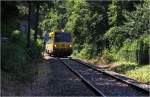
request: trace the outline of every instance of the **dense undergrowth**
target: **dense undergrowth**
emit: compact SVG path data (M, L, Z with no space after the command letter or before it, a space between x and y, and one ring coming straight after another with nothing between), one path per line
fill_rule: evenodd
M83 59L93 59L97 57L101 57L109 63L115 61L125 61L134 62L138 64L148 64L149 62L149 45L150 37L148 33L149 33L149 13L148 6L149 2L145 1L144 3L140 3L137 5L132 6L134 10L121 9L119 8L124 6L120 4L122 2L112 1L112 3L108 4L109 6L107 10L108 16L108 20L109 28L102 33L101 33L95 28L94 32L95 31L96 31L92 37L88 36L84 38L87 43L81 44L77 41L74 46L74 51L73 56ZM112 13L116 11L117 16ZM81 40L83 38L79 36L81 39L78 40ZM97 36L103 36L98 38L97 37ZM99 35L97 34L95 33L99 33ZM101 26L96 26L99 27Z
M2 65L1 67L2 71L2 79L5 76L11 76L11 80L17 80L23 82L32 81L37 71L36 69L37 69L36 63L41 57L41 53L40 53L42 49L41 44L38 40L36 43L33 43L33 47L31 48L26 48L26 42L24 42L25 38L21 32L17 30L13 32L11 37L10 38L10 39L3 41L1 45L2 46L1 50L2 54L1 52L2 61L1 59Z
M149 34L150 28L149 17L150 19L149 8L149 0L139 1L121 1L117 0L105 1L97 1L75 0L67 0L61 1L57 1L43 2L39 2L39 12L44 13L44 17L40 15L39 24L39 29L41 36L46 33L56 30L61 27L66 31L72 33L73 37L73 48L74 48L72 56L82 59L91 60L96 60L103 64L110 64L116 62L120 62L125 61L126 63L131 62L137 64L138 69L127 70L129 68L124 68L124 64L121 68L129 72L135 72L132 70L139 70L140 68L145 71L147 70L141 68L146 68L149 64L149 46L150 38ZM28 20L20 20L20 17L25 17L28 13L27 11L28 7L25 3L21 2L2 2L2 26L1 24L2 32L2 37L7 37L9 40L2 42L2 71L7 72L13 75L16 79L20 80L25 79L31 79L26 77L32 76L32 71L35 67L29 64L34 59L38 59L41 55L40 53L42 49L42 40L38 39L35 43L32 32L31 39L30 48L26 48L26 43L27 31L20 31L20 23ZM31 29L34 30L35 26L34 14L31 14ZM36 12L36 3L32 2L32 11ZM132 65L126 64L128 66L132 68ZM147 74L145 79L149 78ZM126 73L130 75L132 73ZM119 73L124 73L123 71Z
M123 74L129 77L139 81L143 83L150 84L150 78L149 74L150 76L149 68L150 70L150 65L146 64L144 65L140 65L135 63L125 62L120 62L118 63L119 65L111 69L112 70L119 73Z
M84 26L77 27L77 29L75 28L71 28L78 32L83 32L77 35L76 34L74 35L78 37L76 41L75 39L74 52L72 56L77 58L89 60L95 63L112 65L114 63L119 63L119 66L116 66L113 70L117 72L121 73L145 83L150 83L149 78L150 78L148 70L149 65L149 55L150 51L149 50L150 41L149 30L150 32L149 24L150 26L149 20L150 16L149 11L149 2L150 1L146 0L143 2L132 2L133 4L131 8L130 2L125 1L125 2L118 1L112 0L111 2L107 3L106 1L104 5L102 5L107 12L107 14L102 12L96 11L95 12L97 16L101 14L103 19L99 21L96 20L95 25L95 29L94 27L92 31L89 27L88 24L84 24L89 22L91 22L87 19L87 21L76 21L78 25L78 22L82 23L83 25ZM85 38L84 36L86 31L91 33L89 33ZM127 8L124 6L125 4L130 5L130 8ZM101 8L95 2L95 8L97 7ZM91 5L86 4L88 5L82 9L80 10L82 10L86 9L86 7ZM92 11L92 13L94 9L87 9L89 11L93 10ZM87 29L84 25L88 26ZM85 15L89 15L86 12ZM78 41L82 39L82 42ZM130 64L130 63L134 63L135 64ZM93 12L93 16L95 15ZM125 62L126 64L123 63Z
M23 20L20 19L20 16L21 18L23 14L19 12L17 5L19 5L19 3L17 2L2 2L2 11L1 32L2 39L1 44L1 72L2 86L5 80L5 82L10 81L18 81L23 83L30 82L33 80L37 72L37 68L36 64L41 58L42 45L42 41L43 40L39 39L35 42L31 36L30 48L27 48L27 32L21 30L20 24ZM6 86L7 88L7 83Z

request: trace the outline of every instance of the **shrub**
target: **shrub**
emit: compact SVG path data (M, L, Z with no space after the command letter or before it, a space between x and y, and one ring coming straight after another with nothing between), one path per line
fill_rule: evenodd
M42 44L42 40L41 39L37 39L37 41L36 42L32 41L30 45L30 48L28 50L28 54L31 56L29 57L36 58L40 58L41 57L41 53L43 49Z
M129 42L127 42L122 46L118 52L116 52L118 57L117 58L118 60L123 61L135 62L139 64L148 64L149 62L149 44L148 39L149 41L149 36L144 36L140 38Z
M29 79L28 76L31 76L32 68L32 67L29 63L28 65L29 58L28 53L27 55L26 49L25 49L22 47L16 44L14 44L10 42L5 42L7 43L2 43L2 66L1 66L3 71L8 72L8 74L12 75L13 77L13 79L24 81L24 79L28 80Z
M42 41L38 39L38 41L33 44L34 48L27 49L26 47L26 43L25 38L21 32L17 30L13 32L11 37L8 41L2 42L2 50L1 48L2 54L2 71L3 71L9 74L14 79L12 80L17 80L22 82L31 81L33 80L33 76L35 75L36 71L36 66L33 66L31 62L33 62L32 58L39 58L41 55L42 46ZM37 57L34 57L35 56Z
M98 55L101 56L101 62L102 60L104 64L108 64L115 61L114 57L113 56L108 50L104 50L101 54Z
M82 49L78 50L79 51L75 50L73 55L79 58L84 59L88 59L95 58L98 54L96 49L98 49L91 44L89 44L85 43L82 47Z

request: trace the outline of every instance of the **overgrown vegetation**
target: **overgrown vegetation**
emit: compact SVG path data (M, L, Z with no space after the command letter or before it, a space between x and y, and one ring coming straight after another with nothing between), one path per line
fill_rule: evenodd
M44 32L48 32L58 28L61 26L63 28L64 26L65 31L69 31L73 34L74 50L73 56L82 58L87 59L91 59L97 57L97 56L102 57L107 57L111 60L119 61L124 60L133 62L133 61L139 64L148 64L148 59L149 40L148 36L149 28L149 2L148 0L142 1L120 1L116 0L108 1L97 1L75 0L69 0L71 1L64 0L66 1L62 1L50 2L51 6L52 4L51 8L48 7L49 3L48 5L44 7L47 9L45 19L42 20L40 24L43 31ZM46 31L45 30L48 28L48 30Z
M120 64L120 65L112 69L113 70L115 71L123 74L130 77L131 78L135 79L141 82L148 84L150 84L150 75L149 77L150 71L149 73L150 66L148 65L143 65L145 66L140 65L133 63L135 64L131 63L123 63L125 64Z
M30 75L29 73L32 68L32 66L28 64L31 60L39 57L42 49L42 44L43 40L41 39L45 34L58 29L63 28L67 31L73 33L73 42L74 50L72 56L84 59L93 59L97 58L99 62L100 61L105 61L102 63L108 64L114 62L124 61L129 62L134 62L134 63L142 66L145 64L149 64L149 53L150 37L149 35L150 27L149 0L139 1L122 1L118 0L104 1L72 0L67 0L61 1L62 0L54 1L46 1L34 2L30 2L32 7L31 13L31 39L30 48L26 49L27 39L27 31L23 31L19 29L20 23L28 19L19 19L28 16L28 8L29 2L2 2L2 23L1 27L2 31L2 37L7 37L9 40L2 42L2 71L7 71L13 73L16 77L19 72L23 72L18 76L21 76L26 73ZM37 20L33 17L39 17L38 27ZM35 34L37 27L39 31L37 35ZM36 36L41 37L35 41ZM39 9L39 13L37 15L37 9ZM33 15L36 13L36 16Z
M90 60L97 58L99 62L100 61L104 61L101 63L109 64L115 62L122 62L122 61L135 63L138 66L142 66L137 70L142 70L146 71L144 68L146 64L149 64L149 47L150 35L149 37L150 25L149 21L150 19L149 8L149 4L150 4L149 0L139 1L122 1L118 0L104 1L97 1L75 0L66 0L62 1L51 2L52 6L48 12L47 10L46 18L41 23L41 28L45 29L48 27L50 28L49 31L58 28L62 23L65 30L71 32L73 35L74 51L72 55L74 57ZM126 64L128 66L132 68L132 65ZM121 68L127 71L127 68ZM137 72L135 71L128 71L130 72ZM146 73L146 78L148 78L148 76ZM129 74L133 75L132 73L128 73Z
M35 42L36 41L31 41L32 48L28 48L26 47L27 43L27 37L26 32L21 31L20 26L20 24L22 21L20 17L24 16L23 15L20 11L18 7L21 3L17 2L7 2L3 1L2 4L2 19L1 32L2 37L1 50L1 60L2 66L1 64L2 79L2 83L4 78L8 78L8 80L21 81L19 82L25 83L29 81L32 81L37 71L37 67L34 62L36 62L35 60L40 58L41 56L42 44L39 39Z
M113 58L119 61L123 60L128 61L135 62L139 64L148 64L149 62L148 63L149 58L148 54L149 46L149 38L148 34L149 30L149 15L148 10L149 12L148 6L149 2L147 1L144 2L137 5L136 6L136 10L132 11L133 12L124 11L124 16L126 20L122 26L119 25L119 28L118 26L110 28L106 34L110 41L111 49L109 49L110 53L111 51L112 53ZM116 34L117 35L113 36L115 32Z

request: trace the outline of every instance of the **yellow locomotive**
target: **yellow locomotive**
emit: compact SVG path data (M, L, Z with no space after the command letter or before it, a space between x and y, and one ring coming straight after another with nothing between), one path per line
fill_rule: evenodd
M72 37L71 33L67 32L59 31L54 31L56 32L52 32L48 33L46 40L45 47L47 53L51 55L58 56L67 56L71 55L72 51Z

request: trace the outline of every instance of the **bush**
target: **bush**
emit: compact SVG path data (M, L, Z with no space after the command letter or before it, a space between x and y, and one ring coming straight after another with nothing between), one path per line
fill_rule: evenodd
M145 66L135 68L135 69L125 72L125 76L126 75L132 78L140 81L145 83L150 84L150 72L149 71L150 65L143 65Z
M11 38L8 40L4 42L2 42L2 50L1 48L2 54L2 71L3 71L10 75L14 79L12 80L17 80L22 82L31 81L33 80L33 76L35 75L36 71L36 66L32 66L34 65L30 62L33 62L33 58L39 58L41 55L42 46L42 41L38 39L38 41L37 42L33 44L34 48L27 49L26 46L26 41L24 40L25 38L21 32L17 30L13 32Z
M121 61L125 61L134 62L140 64L149 64L149 42L147 41L149 38L149 36L144 36L140 38L130 42L125 43L120 49L117 53L116 51L117 56L117 60Z
M101 62L102 60L103 64L108 64L115 61L114 57L112 55L108 50L104 50L101 54L98 55L101 57Z
M83 59L88 59L95 58L98 54L96 49L98 48L96 48L91 44L86 44L86 43L82 46L82 50L81 48L80 51L75 50L73 55L76 57Z
M118 66L112 69L116 72L121 73L136 80L138 80L145 83L149 84L150 82L150 75L149 71L150 65L146 64L144 66L136 64L130 63L125 63L121 64Z
M24 81L24 79L28 80L28 78L26 77L31 76L32 68L32 67L29 63L28 65L29 58L28 53L27 55L26 49L25 49L22 47L16 44L14 44L10 42L5 42L7 43L2 43L2 66L1 66L3 71L7 72L14 77L12 78L15 79L19 80Z
M18 30L14 30L11 34L10 41L11 43L16 44L24 48L25 49L26 48L27 40L27 39L24 33Z
M35 59L36 58L40 58L41 57L41 53L43 49L42 44L42 40L41 39L37 39L37 40L38 41L34 42L35 41L31 42L30 47L28 50L28 54L31 55L29 56Z

